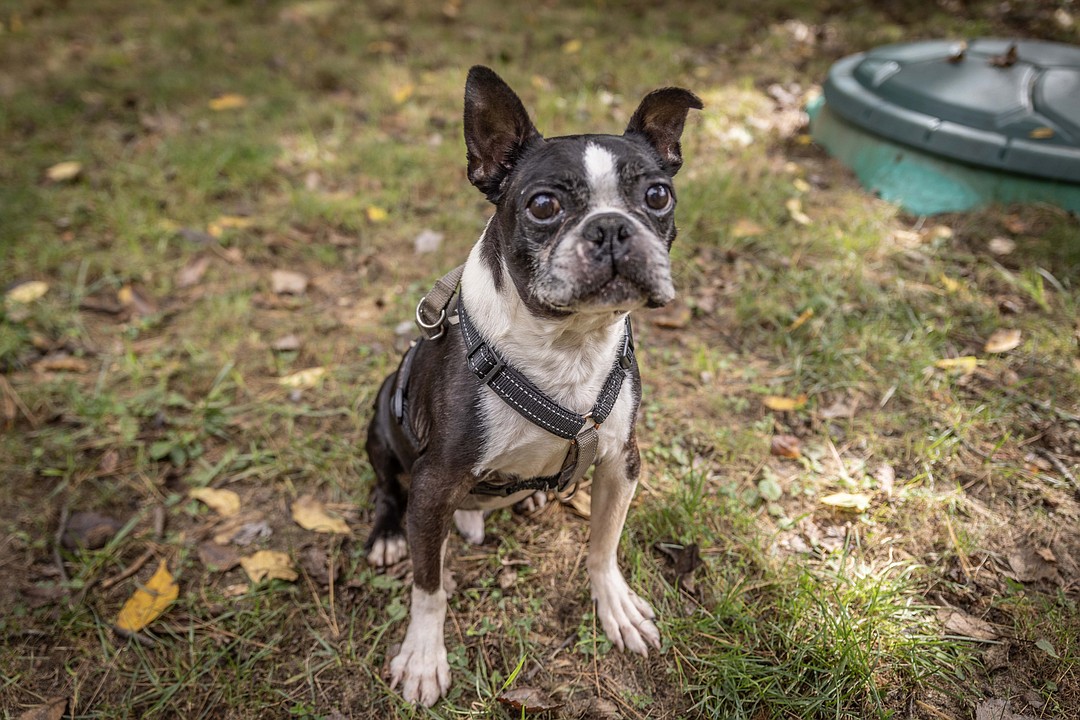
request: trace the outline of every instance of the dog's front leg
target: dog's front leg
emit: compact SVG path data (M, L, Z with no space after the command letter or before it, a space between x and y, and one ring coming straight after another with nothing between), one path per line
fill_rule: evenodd
M391 662L391 688L400 687L404 700L430 707L450 688L450 674L444 639L444 627L447 605L447 594L442 584L442 568L447 539L454 511L467 491L467 486L447 489L445 480L418 467L414 472L407 509L407 527L409 551L412 558L414 579L409 624L401 649Z
M629 506L635 490L640 469L640 461L633 430L622 452L607 458L594 469L592 492L591 534L588 557L588 565L593 599L596 605L596 613L607 636L616 647L644 655L648 655L648 646L660 649L660 634L654 623L655 613L649 604L630 589L617 565L617 547Z

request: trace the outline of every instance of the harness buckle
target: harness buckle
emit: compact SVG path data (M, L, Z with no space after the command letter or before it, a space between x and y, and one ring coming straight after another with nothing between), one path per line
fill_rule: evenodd
M473 348L469 350L466 357L468 365L473 369L474 373L484 385L490 385L497 373L504 368L505 362L502 357L496 355L496 360L489 369L483 370L474 360L474 356L484 348L486 347L485 343L479 342Z
M433 323L427 323L423 318L422 309L424 309L427 298L423 297L417 304L415 314L415 321L425 338L429 340L435 340L440 338L446 333L446 326L447 314L445 308L441 309L438 319Z

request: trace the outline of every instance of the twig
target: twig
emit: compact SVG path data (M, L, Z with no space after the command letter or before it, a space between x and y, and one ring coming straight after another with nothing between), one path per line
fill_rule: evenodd
M1061 474L1072 483L1077 493L1080 493L1080 483L1077 479L1057 456L1043 448L1035 448L1035 452L1049 461L1055 468Z
M101 589L107 589L137 573L148 561L154 557L155 552L151 549L146 551L132 562L129 566L119 573L100 582Z
M69 583L70 579L66 571L60 549L63 535L66 531L69 517L69 509L66 503L61 509L57 530L54 536L53 555L54 561L59 571L61 578L65 584Z
M935 708L920 700L916 699L915 702L920 708L941 720L954 720L953 717Z
M40 426L40 421L25 404L4 375L0 373L0 388L5 396L9 398L26 418L33 428L36 429Z

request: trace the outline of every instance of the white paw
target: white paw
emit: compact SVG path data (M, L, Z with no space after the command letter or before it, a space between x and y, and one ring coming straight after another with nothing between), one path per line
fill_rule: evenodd
M655 613L649 604L632 592L618 571L592 578L592 596L596 604L596 612L603 628L609 639L617 648L647 656L649 647L660 649L660 634L654 623Z
M453 516L454 522L459 532L466 541L474 545L479 545L483 543L485 537L484 522L484 511L480 510L456 510Z
M401 535L387 536L376 539L367 555L368 563L376 567L386 567L396 564L405 558L408 553L408 545L405 537Z
M441 641L424 645L419 647L410 646L407 639L399 653L391 662L391 689L400 686L401 693L406 702L419 703L426 707L432 707L450 688L450 673L445 646Z
M538 491L515 504L515 509L523 513L532 513L546 506L548 499L547 491Z

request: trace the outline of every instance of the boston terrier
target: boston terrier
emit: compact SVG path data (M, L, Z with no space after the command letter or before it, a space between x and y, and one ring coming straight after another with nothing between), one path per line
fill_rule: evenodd
M405 700L431 706L447 692L451 680L443 634L448 597L443 585L443 559L452 523L473 544L484 541L484 512L521 502L543 502L549 489L570 492L594 464L588 569L597 616L614 646L644 655L661 644L652 607L631 590L617 565L617 546L641 467L634 426L641 388L628 314L638 308L663 306L675 297L668 254L675 236L673 178L682 164L680 139L689 110L703 107L697 96L681 88L659 89L644 97L622 135L592 134L545 138L538 132L516 93L490 68L471 68L465 86L464 127L469 180L496 206L464 266L441 281L419 305L416 316L425 337L412 346L399 367L380 387L367 437L367 451L376 475L374 523L366 545L369 563L384 568L411 554L414 578L409 625L400 651L390 663L391 687L400 687Z

